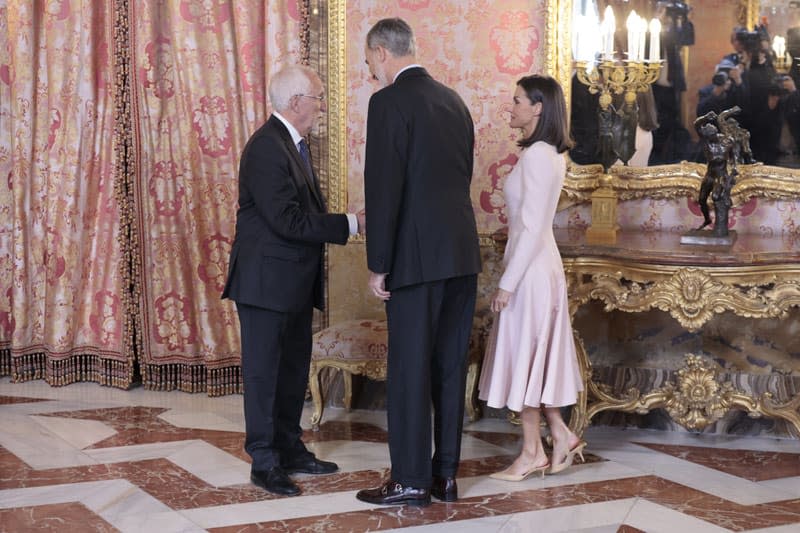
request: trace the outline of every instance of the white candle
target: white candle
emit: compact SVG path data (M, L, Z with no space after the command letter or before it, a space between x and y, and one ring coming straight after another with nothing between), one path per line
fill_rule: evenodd
M655 18L650 21L650 41L649 60L652 62L656 62L660 60L660 40L661 24L658 19Z
M588 64L587 68L591 71L593 68L598 54L603 52L604 46L601 25L596 12L591 14L586 20L586 33L585 38L586 46L585 57Z
M605 56L609 59L613 58L614 48L614 36L616 28L615 20L613 10L609 4L604 11L603 25L605 28Z
M647 23L644 18L640 18L637 22L638 26L638 30L637 34L638 40L638 44L637 61L645 61L645 50L647 27Z
M782 58L785 54L785 39L781 36L775 36L773 40L773 49L775 53L777 58Z
M629 61L636 61L638 49L637 50L638 42L637 33L639 29L638 22L638 16L633 9L626 20L627 36L627 53Z

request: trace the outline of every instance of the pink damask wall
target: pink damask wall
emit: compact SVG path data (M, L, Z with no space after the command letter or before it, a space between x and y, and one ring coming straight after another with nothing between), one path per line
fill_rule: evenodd
M364 44L366 35L371 26L381 18L398 16L406 20L414 29L417 41L417 59L435 78L452 87L461 95L472 113L476 129L475 168L472 186L472 196L479 231L493 231L505 225L501 210L502 202L502 179L516 160L518 150L514 143L518 133L508 127L508 111L516 82L521 76L544 71L544 36L545 0L510 0L499 2L492 0L387 0L379 2L365 1L347 2L347 70L348 205L351 210L363 206L363 169L367 111L369 98L379 87L370 77L364 61Z

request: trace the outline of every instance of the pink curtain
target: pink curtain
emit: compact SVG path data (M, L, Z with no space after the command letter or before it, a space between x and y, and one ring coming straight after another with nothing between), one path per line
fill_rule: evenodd
M44 2L31 0L0 3L0 177L0 351L0 371L18 380L43 378L55 386L85 379L126 388L132 379L132 358L123 333L124 298L121 274L120 214L115 194L113 133L114 111L111 65L112 35L112 4L105 2L80 1Z
M204 2L138 2L132 28L134 38L133 114L138 173L135 203L140 237L142 334L141 367L145 384L159 389L206 390L213 395L239 391L239 328L233 303L219 301L227 273L227 261L234 234L238 188L237 184L238 160L247 138L267 117L267 81L271 72L286 61L297 62L299 15L296 2L266 2L262 0Z
M271 72L285 62L298 62L306 2L293 0L122 0L0 1L0 191L0 373L19 381L43 377L56 386L86 379L125 388L134 381L137 364L145 387L225 394L240 391L238 324L233 304L219 300L236 223L238 158L248 137L268 117L267 84Z

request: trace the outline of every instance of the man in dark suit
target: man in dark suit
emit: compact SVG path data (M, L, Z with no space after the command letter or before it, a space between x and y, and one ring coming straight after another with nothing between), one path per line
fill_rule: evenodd
M370 291L386 302L389 333L387 400L391 479L380 488L361 490L356 497L369 503L429 505L431 495L448 502L457 499L455 477L459 461L463 415L467 351L475 303L477 275L481 268L477 231L470 195L473 160L474 132L470 113L457 93L432 78L421 66L415 64L414 35L407 23L397 18L380 20L368 33L365 53L370 71L383 87L370 98L368 113L365 169L364 174L367 211L367 249ZM434 409L434 454L431 458L431 402Z
M311 163L305 137L325 110L324 87L317 74L307 67L290 66L276 73L270 81L269 92L274 111L266 123L251 136L242 154L239 173L239 206L226 286L222 296L236 301L241 330L246 435L245 449L252 458L251 481L269 492L286 495L299 495L300 490L287 475L293 473L325 474L337 471L337 464L317 459L301 441L300 420L310 365L312 310L323 306L323 243L345 244L349 235L354 234L363 215L328 214Z

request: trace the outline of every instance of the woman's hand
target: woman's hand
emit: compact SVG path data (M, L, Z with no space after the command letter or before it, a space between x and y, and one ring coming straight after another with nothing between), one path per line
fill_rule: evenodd
M512 293L499 288L498 288L493 296L491 303L491 310L497 313L501 312L508 304Z

